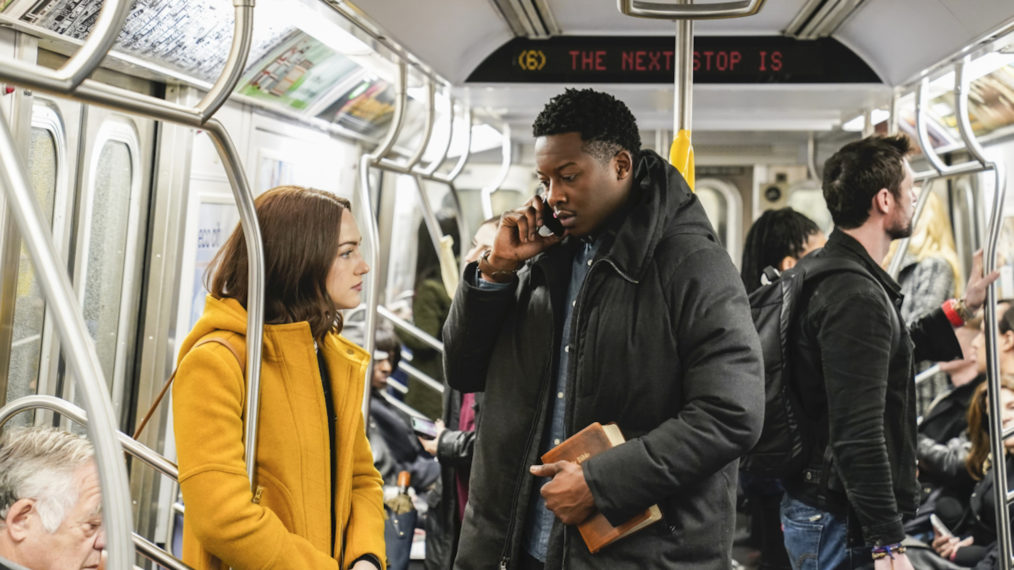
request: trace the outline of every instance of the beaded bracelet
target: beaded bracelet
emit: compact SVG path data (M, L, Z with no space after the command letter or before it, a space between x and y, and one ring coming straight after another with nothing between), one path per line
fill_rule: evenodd
M894 560L895 554L904 554L907 548L899 543L898 543L872 548L872 559L876 560L888 557Z

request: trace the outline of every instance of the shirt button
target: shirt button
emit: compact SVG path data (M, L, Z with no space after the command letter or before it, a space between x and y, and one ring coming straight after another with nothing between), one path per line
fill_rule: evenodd
M572 303L572 307L576 307L576 300L573 300Z
M590 267L592 265L593 261L594 260L589 259L587 262L587 265Z
M558 399L563 399L564 397L564 393L559 391L557 395Z
M568 353L569 353L570 349L570 346L568 345L567 344L564 348L565 352Z
M554 445L558 445L562 442L561 441L559 438L555 438L554 441Z

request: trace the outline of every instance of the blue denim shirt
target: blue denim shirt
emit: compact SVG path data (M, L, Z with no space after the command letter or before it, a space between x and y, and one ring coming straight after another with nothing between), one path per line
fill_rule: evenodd
M540 446L540 455L559 444L566 438L565 417L569 365L572 316L577 296L594 258L598 245L597 241L582 241L582 247L577 248L572 264L572 269L564 309L564 321L562 337L567 342L561 342L555 375L555 396L548 423L548 430L544 432ZM529 554L538 560L544 562L546 558L549 536L556 516L546 507L545 502L538 490L543 485L549 482L550 478L541 478L536 484L536 490L531 494L526 525L525 548ZM490 283L477 277L477 285L484 289L504 289L509 284Z

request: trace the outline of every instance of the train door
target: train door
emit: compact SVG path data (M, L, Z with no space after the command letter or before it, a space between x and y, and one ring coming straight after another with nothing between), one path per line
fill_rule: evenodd
M744 234L743 229L743 200L738 186L728 179L714 176L705 176L697 178L694 190L715 230L720 241L725 247L734 262L738 267L741 257L741 246Z
M74 221L75 239L73 266L74 283L89 331L93 337L114 408L121 425L125 425L136 388L128 379L133 377L135 346L139 323L143 260L145 247L152 160L154 153L154 122L88 106L83 124L76 213ZM64 399L74 401L74 382L64 381L62 389Z
M3 277L2 318L4 335L3 344L10 349L0 353L0 366L5 372L0 377L7 383L3 395L6 401L33 394L55 394L59 359L59 341L32 263L12 220L8 218L5 222L4 258L12 261L4 264ZM78 170L77 163L82 114L82 105L61 99L35 96L25 98L30 115L30 125L27 137L19 137L27 146L25 164L44 218L53 230L54 243L64 260L69 260L74 197L74 182ZM26 414L15 418L14 423L30 424L30 417Z

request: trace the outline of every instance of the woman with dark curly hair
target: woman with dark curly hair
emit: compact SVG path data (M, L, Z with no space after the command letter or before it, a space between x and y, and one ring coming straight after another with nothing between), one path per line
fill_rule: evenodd
M741 269L741 277L748 294L762 285L762 275L765 268L770 266L781 272L794 266L801 258L824 245L826 237L814 221L789 207L776 210L767 210L754 222L747 234L743 250Z

